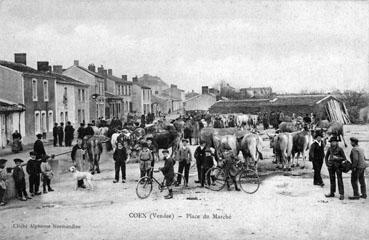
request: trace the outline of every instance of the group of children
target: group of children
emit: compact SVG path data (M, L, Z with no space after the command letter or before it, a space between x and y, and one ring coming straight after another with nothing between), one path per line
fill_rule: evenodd
M50 184L54 174L50 165L49 162L50 157L46 156L40 159L36 159L36 154L32 151L30 154L30 158L26 164L26 171L29 177L29 189L30 197L27 193L26 188L25 172L23 169L24 164L22 164L24 161L18 158L14 159L15 164L12 175L14 180L16 190L18 199L22 201L26 201L28 199L32 199L33 196L42 194L39 190L40 182L42 179L43 187L43 193L54 191L51 187ZM8 171L5 167L7 160L5 159L0 159L0 206L6 205L6 190L8 185L7 182Z

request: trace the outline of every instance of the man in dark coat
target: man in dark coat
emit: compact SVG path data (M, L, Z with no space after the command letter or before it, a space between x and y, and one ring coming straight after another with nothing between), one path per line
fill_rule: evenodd
M93 131L92 125L90 122L87 127L84 131L84 135L86 136L90 136L90 137L94 135L94 129Z
M203 162L205 158L206 142L202 140L200 143L200 146L197 147L194 153L194 157L196 160L196 164L198 175L198 180L194 182L196 183L200 183L202 178L201 175L202 177L201 163Z
M126 168L127 154L126 147L121 142L117 142L117 147L113 155L113 158L115 162L115 179L113 182L113 183L117 183L119 180L119 173L121 169L122 175L122 183L125 183L126 179Z
M168 189L168 195L165 196L165 199L169 199L173 198L172 187L172 183L173 185L175 175L174 172L174 166L175 162L169 155L169 151L166 149L165 148L162 152L164 156L163 159L165 163L164 162L164 167L158 169L163 173L165 180L166 185Z
M64 132L64 124L65 123L61 122L59 128L58 126L57 134L58 132L58 136L59 146L61 147L63 146Z
M22 201L26 201L27 199L31 199L33 198L29 197L26 191L26 187L25 174L21 165L21 163L24 161L20 159L14 159L14 161L16 165L13 171L13 178L15 183L15 187L17 191L18 197L18 199Z
M58 123L55 123L53 129L53 143L54 147L56 147L58 142Z
M31 157L28 161L26 167L26 172L28 173L29 177L29 191L31 195L32 196L37 195L41 195L41 192L39 192L40 180L41 166L40 168L41 163L41 159L36 159L36 156L34 152L30 152L30 157Z
M78 134L77 138L79 139L83 139L85 135L85 125L84 123L80 123L80 126L77 131L77 136Z
M353 192L353 196L352 196L348 198L352 200L356 200L360 199L360 197L365 199L367 198L366 187L365 179L364 172L365 174L365 169L367 166L365 159L364 150L358 145L359 141L356 137L351 137L350 139L352 147L353 147L350 154L350 159L352 163L351 184L352 184ZM359 195L358 182L360 182L361 195Z
M46 151L45 150L44 145L41 139L42 138L42 134L39 133L36 135L37 139L34 144L33 151L35 153L36 157L36 159L41 159L46 155Z
M331 145L327 151L325 158L326 165L328 169L329 173L330 181L330 193L326 195L324 195L328 198L336 196L335 195L336 187L336 183L335 179L337 174L338 189L339 189L340 198L338 199L343 200L344 198L344 188L342 176L342 170L340 169L342 162L347 159L346 158L345 154L342 148L338 146L338 140L336 136L332 136L330 140L329 139L330 145Z
M69 122L68 120L67 125L65 128L65 145L67 146L71 146L72 144L74 133L75 130L71 124L70 120Z
M309 161L311 161L313 165L314 173L314 179L313 184L316 185L323 187L324 185L321 175L321 169L323 164L324 156L324 142L322 141L322 137L323 137L321 132L317 132L314 137L315 137L314 141L311 146L309 152Z

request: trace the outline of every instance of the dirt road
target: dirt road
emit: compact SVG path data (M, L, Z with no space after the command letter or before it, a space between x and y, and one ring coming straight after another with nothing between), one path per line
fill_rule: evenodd
M349 174L344 175L346 200L341 201L337 198L327 200L323 195L329 191L328 178L323 178L326 184L323 188L312 185L312 172L310 166L306 169L292 172L294 176L285 176L284 173L270 174L264 179L258 192L251 195L241 192L229 191L213 192L207 189L195 187L195 169L191 171L190 187L181 195L175 195L173 200L162 199L166 193L156 189L148 199L142 200L135 195L136 180L139 174L138 164L129 164L127 170L127 184L113 183L113 164L110 153L104 153L101 174L97 175L94 182L96 186L95 191L79 190L74 192L71 174L65 173L68 163L58 164L60 175L54 184L55 192L45 194L26 202L11 201L6 207L0 209L0 239L191 239L344 239L369 239L369 200L348 201L347 196L352 194L350 183ZM369 139L369 132L366 126L346 126L346 138L358 135L360 140ZM267 158L261 165L267 168L271 167L271 153L266 142L264 151ZM368 150L368 143L362 145ZM349 152L350 147L344 151Z

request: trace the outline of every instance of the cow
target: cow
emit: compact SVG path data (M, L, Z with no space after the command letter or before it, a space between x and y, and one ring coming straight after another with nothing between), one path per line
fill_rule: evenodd
M152 134L150 134L152 137L152 141L154 146L155 144L158 148L158 150L161 149L167 149L172 148L171 156L175 156L174 155L179 148L180 141L181 137L179 133L176 131L171 131L163 130L165 131L156 132Z
M339 140L341 140L341 136L344 143L344 146L347 147L347 145L344 136L343 124L339 122L330 122L327 120L321 120L317 125L315 128L316 129L321 129L329 136L333 136L331 135L337 136Z
M249 116L245 114L241 114L236 116L236 121L237 127L243 128L247 125L249 120Z
M284 122L280 123L278 127L279 133L289 132L290 133L298 131L298 129L296 125L292 122Z
M252 163L256 166L259 159L262 159L262 152L261 154L262 148L262 138L257 134L246 134L242 139L239 147L244 159L247 163ZM254 168L257 169L257 168L258 167Z
M290 163L291 159L292 149L293 145L293 141L291 133L280 133L274 136L270 136L268 135L270 139L270 147L273 148L273 152L275 153L277 164L281 164L276 167L281 169L291 171Z
M296 166L297 167L301 166L299 164L298 158L299 160L300 155L302 156L303 164L301 167L303 169L305 166L306 155L306 151L308 151L310 146L312 142L312 137L310 132L306 130L298 132L296 132L292 133L293 143L291 155L292 157L292 167ZM295 163L296 160L296 165Z

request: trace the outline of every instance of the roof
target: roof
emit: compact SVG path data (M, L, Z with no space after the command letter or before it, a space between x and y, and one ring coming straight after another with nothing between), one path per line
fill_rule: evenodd
M73 85L78 86L84 87L88 87L88 85L72 78L61 74L53 73L48 73L51 75L56 77L56 81L57 83Z
M1 60L0 61L0 65L11 69L15 71L21 72L24 73L34 74L46 77L51 77L46 72L42 72L30 67L23 64L17 63Z
M120 100L124 98L122 97L109 92L105 91L105 97L108 99L116 99Z
M185 100L184 102L188 102L189 101L200 97L205 95L214 97L215 99L216 97L216 95L211 93L207 93L203 94L200 94L192 97Z
M132 85L132 82L130 81L126 81L120 78L113 75L108 75L107 78L115 82L121 83L123 84Z
M151 89L151 88L142 84L138 82L133 82L133 84L140 86L142 88L147 89Z
M152 95L151 98L151 102L154 103L163 103L167 101L181 101L180 99L172 98L168 96L158 95L160 96L156 95Z
M69 68L74 67L76 67L96 77L104 79L106 78L102 75L98 73L91 71L88 69L78 65L74 65Z
M277 96L273 99L270 100L270 104L273 105L279 106L288 105L307 105L312 106L316 104L319 104L329 99L334 99L338 101L340 101L335 97L331 95L285 95L281 96Z
M9 101L5 99L0 99L0 111L1 113L8 112L20 112L25 111L25 106L23 104L19 104L14 102Z

